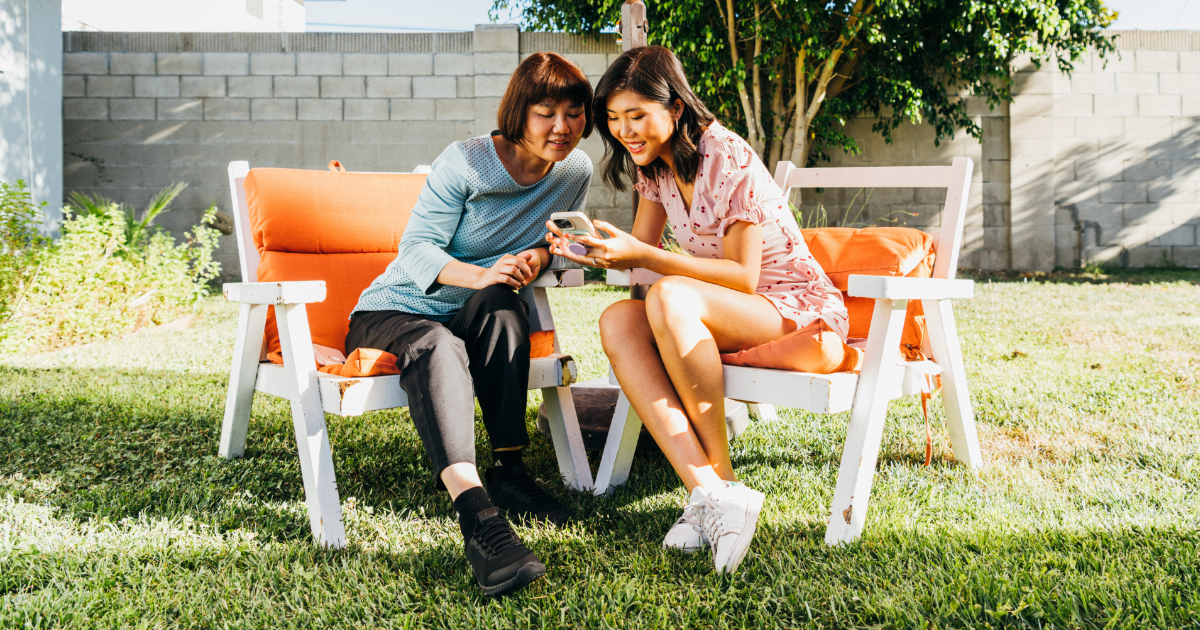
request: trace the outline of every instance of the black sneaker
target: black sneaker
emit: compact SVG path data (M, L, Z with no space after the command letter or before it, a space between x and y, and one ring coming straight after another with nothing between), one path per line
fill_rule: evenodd
M541 522L547 522L562 527L572 515L571 510L547 493L528 475L524 463L510 466L495 466L485 473L488 484L487 491L495 504L511 516L520 517L532 517Z
M475 530L465 546L465 555L484 594L491 596L507 594L520 588L545 574L546 568L532 551L525 546L510 525L500 514L498 508L490 508L477 513Z

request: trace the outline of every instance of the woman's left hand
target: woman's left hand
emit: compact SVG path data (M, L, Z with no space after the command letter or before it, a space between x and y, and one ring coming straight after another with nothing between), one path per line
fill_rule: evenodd
M546 239L550 244L550 250L554 255L561 256L576 263L603 269L625 269L639 266L644 257L645 250L648 246L629 234L604 221L597 220L592 222L597 229L608 233L610 238L596 238L588 236L567 235L551 222L547 220L547 226L551 233L546 235ZM583 246L588 250L582 255L572 252L567 248L573 242Z

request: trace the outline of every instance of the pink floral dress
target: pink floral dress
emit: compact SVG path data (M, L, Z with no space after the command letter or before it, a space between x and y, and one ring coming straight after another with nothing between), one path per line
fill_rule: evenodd
M668 172L663 179L652 180L640 175L635 188L643 198L663 204L674 233L681 246L694 257L723 258L722 239L733 222L744 221L761 225L763 230L762 266L756 292L772 302L782 316L801 328L819 319L824 320L844 341L848 334L848 313L840 293L810 253L785 197L763 163L744 140L715 121L702 135L699 146L702 155L694 187L692 207L689 214L673 176Z

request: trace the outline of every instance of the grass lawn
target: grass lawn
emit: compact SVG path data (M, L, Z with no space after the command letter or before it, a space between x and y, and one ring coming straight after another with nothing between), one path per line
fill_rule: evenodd
M311 542L287 403L257 396L244 460L225 462L216 456L236 311L219 297L204 301L195 328L180 332L141 333L121 340L33 357L7 357L0 366L0 627L702 627L1071 628L1200 627L1200 275L1195 272L1096 277L1060 275L1028 282L996 276L980 278L975 299L958 303L957 312L986 465L978 474L954 464L939 407L934 416L934 465L924 468L924 426L918 401L892 403L865 533L856 544L831 550L822 537L849 414L824 417L782 409L780 422L754 425L734 443L733 462L745 482L768 495L755 543L737 576L715 576L709 554L664 553L659 542L686 502L682 487L662 457L639 457L629 483L607 499L562 490L550 442L535 431L536 396L530 396L531 468L579 514L568 529L517 528L550 569L545 579L504 600L483 598L474 584L449 501L432 487L424 451L405 411L376 412L355 419L327 416L351 547L338 551L319 550ZM600 311L623 294L603 286L551 293L564 343L589 379L607 372L593 325Z

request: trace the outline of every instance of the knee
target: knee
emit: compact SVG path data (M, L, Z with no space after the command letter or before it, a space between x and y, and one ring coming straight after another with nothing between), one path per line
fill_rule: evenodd
M658 329L668 325L681 316L700 316L701 305L695 285L696 280L680 276L667 276L656 282L651 288L646 297L645 306L648 321L653 328Z
M606 354L610 356L624 345L638 338L641 332L647 329L646 306L644 302L636 300L622 300L608 306L599 318L599 328L602 345Z
M465 342L443 326L436 326L431 329L426 338L425 343L431 356L455 356L460 357L465 361L467 357Z
M497 324L507 329L512 329L516 331L524 331L528 335L529 317L529 307L524 298L506 285L493 285L480 290L480 299L484 301L486 311L490 314Z

